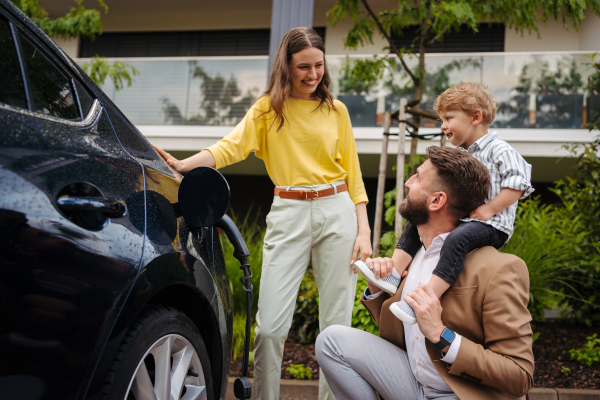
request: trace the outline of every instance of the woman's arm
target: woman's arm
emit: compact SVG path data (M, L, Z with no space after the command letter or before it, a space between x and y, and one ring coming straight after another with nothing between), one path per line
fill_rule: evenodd
M365 201L360 203L356 204L356 211L358 226L358 233L353 252L351 264L353 264L357 259L359 252L361 261L366 261L366 259L372 255L372 249L370 239L371 230L370 230Z
M171 155L160 148L152 144L153 147L164 160L178 172L186 172L200 166L206 166L214 168L216 164L215 160L211 152L207 150L204 150L194 155L183 160L178 160Z

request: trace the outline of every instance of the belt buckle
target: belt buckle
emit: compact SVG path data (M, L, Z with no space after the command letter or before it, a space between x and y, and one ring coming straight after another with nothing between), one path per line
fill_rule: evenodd
M311 189L306 191L305 192L305 200L311 200L311 201L315 200L319 198L319 194L318 191L314 190L315 189ZM308 198L308 194L309 192L313 192L317 195L316 196L314 199L310 199Z

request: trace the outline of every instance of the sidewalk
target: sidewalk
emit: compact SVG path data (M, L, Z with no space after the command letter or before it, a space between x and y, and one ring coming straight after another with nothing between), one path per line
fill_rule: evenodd
M600 390L557 389L541 388L534 388L529 394L531 400L600 400ZM318 381L281 380L280 396L280 400L318 400ZM228 389L224 400L236 400L233 391L233 383L236 378L229 378Z

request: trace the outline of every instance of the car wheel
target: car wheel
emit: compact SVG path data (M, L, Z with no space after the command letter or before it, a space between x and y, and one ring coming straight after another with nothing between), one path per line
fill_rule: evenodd
M213 399L211 368L206 348L193 322L183 312L171 307L153 305L144 309L132 324L121 345L103 389L103 399L120 400L144 400L148 399L165 400L173 399L184 400L204 400Z

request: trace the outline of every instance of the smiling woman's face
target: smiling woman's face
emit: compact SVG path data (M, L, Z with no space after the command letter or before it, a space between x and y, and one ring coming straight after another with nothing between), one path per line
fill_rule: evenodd
M293 97L297 98L308 99L314 96L314 92L321 81L324 73L324 55L322 51L313 47L308 47L292 55L290 63L290 67L293 79L292 83L293 87Z

